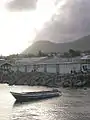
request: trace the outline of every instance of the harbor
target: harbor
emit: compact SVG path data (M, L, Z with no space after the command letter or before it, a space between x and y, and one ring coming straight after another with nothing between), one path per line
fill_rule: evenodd
M0 65L0 120L90 120L90 25L90 15L89 11L90 7L90 0L1 0L0 3Z
M76 59L74 58L72 62L70 60L66 59L64 59L61 63L60 58L53 57L55 58L43 58L38 57L40 58L34 58L20 59L15 61L15 64L12 64L6 61L2 61L0 67L0 83L7 83L10 85L19 85L40 86L57 87L69 87L74 88L88 86L89 88L90 82L90 73L89 69L90 64L89 59L90 59L88 56L88 62L85 56L85 59L81 58L81 61L80 58Z
M23 92L27 91L27 92L49 90L51 90L52 89L47 87L31 86L12 86L8 87L8 92L6 85L0 85L0 89L1 91L0 93L2 93L0 99L0 108L1 106L0 113L0 119L3 120L26 120L24 119L31 120L36 120L36 119L40 120L44 119L43 120L49 119L48 120L68 120L68 119L71 120L86 120L90 119L90 89L88 88L87 90L81 89L71 89L61 88L58 90L62 91L62 96L55 98L57 97L50 99L35 101L31 101L26 103L20 104L22 103L15 103L15 98L11 95L9 91L19 92ZM7 98L8 96L8 100Z

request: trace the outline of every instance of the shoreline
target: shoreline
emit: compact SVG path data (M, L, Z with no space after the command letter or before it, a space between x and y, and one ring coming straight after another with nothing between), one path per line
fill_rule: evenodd
M86 73L84 74L80 73L74 74L63 74L49 73L33 72L28 73L20 72L16 72L14 73L10 73L2 75L2 73L0 73L0 78L3 78L1 79L0 79L0 83L6 83L10 85L22 85L35 86L39 86L54 87L68 87L72 88L85 87L90 87L90 73Z

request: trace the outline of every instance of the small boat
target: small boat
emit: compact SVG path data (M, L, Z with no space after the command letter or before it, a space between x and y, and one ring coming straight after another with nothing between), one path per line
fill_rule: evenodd
M48 98L57 97L61 95L61 92L59 90L55 89L51 91L46 91L32 92L24 92L20 93L10 92L14 97L16 100L16 101L21 102L26 102L31 100L35 100Z

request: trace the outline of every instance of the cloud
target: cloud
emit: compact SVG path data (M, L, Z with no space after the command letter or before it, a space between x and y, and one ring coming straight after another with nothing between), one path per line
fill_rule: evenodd
M90 1L88 0L66 0L66 2L63 6L58 9L58 14L54 15L53 20L54 21L50 21L46 27L47 28L45 28L36 36L36 40L40 40L44 39L45 41L45 39L58 42L58 41L61 42L63 41L66 42L68 41L77 39L79 37L90 34L90 12L89 14L90 8Z
M7 3L6 7L8 7L6 8L12 11L16 11L19 10L17 11L24 10L30 9L31 10L36 8L36 6L37 0L12 0L14 1L9 1L11 2Z

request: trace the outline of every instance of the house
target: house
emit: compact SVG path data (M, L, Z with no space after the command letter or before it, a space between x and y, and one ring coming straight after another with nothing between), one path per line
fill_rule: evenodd
M3 60L0 59L0 69L1 73L3 71L10 71L12 68L12 64L7 61Z
M86 63L90 63L90 55L86 55L82 57L81 56L81 61Z
M82 67L85 68L90 69L90 55L88 55L81 57L81 59Z

